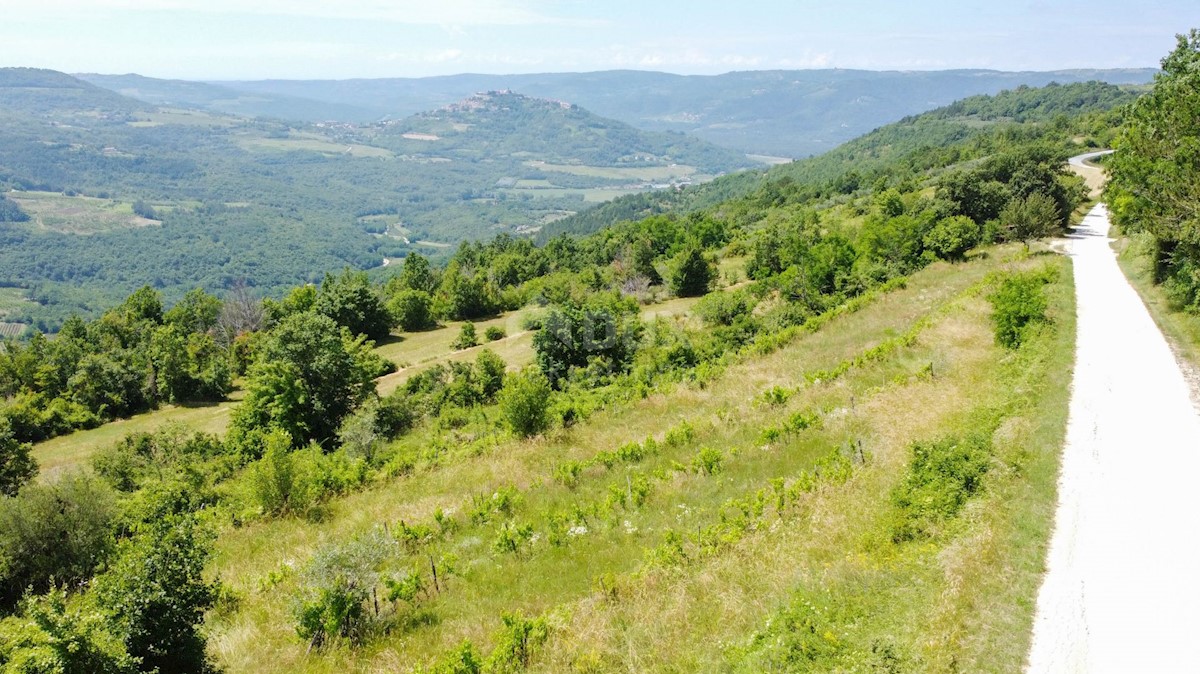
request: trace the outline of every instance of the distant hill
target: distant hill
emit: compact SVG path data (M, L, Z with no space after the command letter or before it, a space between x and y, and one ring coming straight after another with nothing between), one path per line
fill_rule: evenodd
M78 79L155 106L194 108L249 117L263 117L305 121L341 120L348 121L369 121L379 116L374 111L346 104L291 96L250 92L214 84L193 81L156 79L133 74L118 75L78 74Z
M0 112L19 110L33 114L47 115L51 117L98 113L104 115L130 114L149 109L144 103L56 71L30 68L0 68Z
M700 182L753 164L741 154L678 133L646 132L568 104L504 92L466 98L454 105L395 120L363 124L290 122L179 108L182 97L162 98L163 107L126 97L58 72L0 68L0 192L17 222L0 222L0 286L21 286L35 302L18 303L19 320L45 320L51 328L72 309L88 315L148 282L172 300L197 284L215 292L243 280L265 293L320 278L328 269L376 267L416 249L436 256L448 254L459 241L503 233L527 233L597 203L627 194ZM220 93L202 83L192 93L198 96ZM188 83L175 83L179 92L192 90Z
M729 175L707 184L677 192L646 193L624 197L552 223L538 234L543 240L560 233L588 234L616 222L665 213L684 214L709 207L726 200L770 192L827 196L857 189L894 176L888 172L902 166L914 172L957 160L945 153L970 149L978 154L988 151L972 144L986 144L999 130L1008 129L1019 135L1037 134L1062 118L1115 110L1137 98L1140 87L1120 87L1098 81L1034 88L1022 86L993 95L978 95L885 125L818 156L779 165L768 170ZM1094 129L1093 136L1079 139L1085 146L1104 146L1117 123Z
M1068 70L1041 72L1008 72L983 70L913 71L823 70L735 72L716 76L683 76L657 72L619 71L517 75L460 75L424 78L362 79L331 81L276 80L218 83L225 87L259 95L284 96L341 104L368 111L376 118L396 118L448 104L472 93L506 88L534 96L564 100L643 129L686 132L716 144L744 152L798 158L819 153L902 117L926 111L972 95L996 93L1023 85L1039 87L1054 82L1065 84L1096 80L1116 84L1145 84L1153 78L1154 69Z
M481 93L436 110L420 113L399 121L380 123L381 132L374 140L399 152L429 151L435 145L439 154L476 161L501 156L523 156L550 163L622 167L649 167L675 163L692 165L709 174L756 165L734 151L720 148L685 134L643 131L622 122L597 116L579 106L562 101L534 98L507 90Z

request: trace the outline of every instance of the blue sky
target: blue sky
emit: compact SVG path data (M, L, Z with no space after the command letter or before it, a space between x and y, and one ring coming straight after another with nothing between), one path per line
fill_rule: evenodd
M1174 35L1200 25L1200 1L1072 0L919 1L906 3L883 0L706 1L402 0L0 0L0 66L38 66L71 72L138 73L149 76L194 79L409 77L469 72L506 73L597 70L625 68L696 74L775 68L852 68L921 70L959 68L1036 70L1154 66L1174 45Z

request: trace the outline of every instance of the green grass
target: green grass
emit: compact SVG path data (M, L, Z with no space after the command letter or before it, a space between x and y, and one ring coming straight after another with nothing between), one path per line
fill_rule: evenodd
M523 188L519 187L499 190L516 196L527 195L537 198L579 198L588 203L602 203L625 195L639 193L646 190L639 188L544 188L540 187L532 188Z
M552 164L540 161L530 161L526 165L545 171L566 173L581 176L617 179L625 179L635 181L665 181L676 178L698 177L696 168L692 166L682 165L643 167L612 167L577 165Z
M230 412L237 401L229 401L217 404L183 406L167 405L162 408L105 424L97 428L80 431L35 444L32 454L39 464L38 480L54 479L64 471L87 468L91 457L95 452L112 445L128 434L138 432L152 432L169 424L181 424L193 430L222 435L228 423ZM240 399L241 392L235 392L234 397Z
M325 138L311 134L293 133L292 137L286 138L248 138L240 141L241 145L248 150L289 152L294 151L308 151L317 152L329 155L347 155L355 157L388 158L394 156L391 151L381 148L365 145L335 143Z
M30 221L23 225L49 232L87 235L123 229L159 225L157 221L147 219L134 215L131 203L113 200L79 196L68 197L60 193L12 191L7 195L30 215Z
M29 302L28 295L25 289L12 287L0 287L0 318L20 311L24 304Z
M500 436L488 442L453 441L435 458L419 462L415 472L333 502L320 523L284 519L223 531L214 570L243 597L239 612L212 623L212 649L230 670L367 671L403 669L469 639L486 649L502 610L548 613L557 628L543 658L544 671L568 671L584 662L599 663L599 670L688 671L716 669L726 656L722 646L742 641L802 584L836 573L838 582L882 567L881 587L906 597L908 579L927 583L891 612L872 621L872 631L901 626L899 633L917 645L930 629L960 625L978 616L941 603L949 582L936 549L922 547L883 559L872 558L871 542L887 489L902 469L908 442L963 425L975 409L1008 397L1005 353L993 344L986 302L972 289L990 272L1009 265L996 250L991 257L955 267L941 263L917 275L906 289L895 291L770 355L739 362L702 388L680 386L601 412L575 428L528 442ZM384 523L427 522L436 508L455 513L464 526L427 552L457 554L460 572L426 607L436 618L432 624L395 633L357 651L341 648L309 655L291 630L288 608L295 581L288 577L270 591L259 590L268 574L302 564L318 547ZM809 516L785 526L766 526L693 567L666 574L637 574L645 550L658 544L667 529L690 530L715 523L721 502L751 494L774 476L796 475L833 449L861 439L872 457L869 467L845 486L816 493ZM491 551L498 524L469 525L463 515L472 494L489 494L509 484L522 494L513 520L533 524L541 538L527 552L516 556ZM652 484L649 500L641 508L615 509L562 549L545 543L547 516L575 505L599 504L640 476ZM600 451L651 435L659 437L682 421L692 425L695 437L634 464L587 468L573 491L551 479L563 461L586 461ZM999 629L1006 643L1023 640L1021 616L1030 613L1039 569L1029 568L1000 615L984 615L987 630ZM832 382L805 386L804 373L829 369L907 331L913 324L925 324L916 341L854 367ZM802 410L819 410L824 425L764 448L760 430ZM690 463L701 447L717 448L725 458L716 475L674 472L672 465ZM800 389L783 408L755 402L770 387L799 385ZM596 595L594 579L611 573L619 588L616 602ZM436 442L436 433L425 427L401 442L417 448ZM1048 526L1050 510L1033 516L1033 549ZM933 627L913 617L930 613L947 616ZM1058 445L1040 438L1052 466ZM1054 502L1052 479L1037 492ZM980 601L982 590L972 584L968 597ZM1051 430L1061 434L1061 416L1052 418ZM979 574L971 574L970 583L989 582Z

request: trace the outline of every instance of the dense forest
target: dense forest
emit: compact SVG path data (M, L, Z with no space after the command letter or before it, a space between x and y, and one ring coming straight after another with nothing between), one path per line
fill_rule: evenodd
M1095 83L1013 91L879 130L829 157L783 166L752 179L732 176L734 197L614 222L585 235L559 233L539 243L508 233L459 245L442 266L414 252L378 282L350 268L262 302L244 289L220 299L196 289L170 307L153 287L143 287L94 320L69 319L57 337L9 343L0 352L0 451L5 457L0 500L0 667L14 671L210 671L218 667L205 625L249 618L268 622L286 653L336 660L369 656L380 642L437 631L439 598L482 570L463 559L524 559L539 554L568 555L575 538L593 529L632 536L628 516L678 475L712 477L740 459L737 451L706 446L656 473L630 472L593 497L582 485L591 477L691 445L697 431L689 425L555 466L551 484L575 495L574 506L532 521L516 515L537 485L515 485L471 497L467 506L328 541L262 576L254 594L242 594L204 571L213 559L213 541L271 521L318 524L333 501L463 461L488 460L503 438L539 438L680 386L699 391L737 364L768 355L897 289L937 260L957 265L981 245L1027 242L1061 231L1086 195L1082 180L1064 170L1067 155L1100 140L1133 95ZM998 417L977 437L919 446L910 477L893 488L886 546L927 541L962 508L987 468ZM754 495L722 504L719 522L664 534L645 554L643 568L670 573L748 536L766 511L783 513L826 485L841 484L867 460L860 445L839 446L794 480L774 479ZM222 436L175 427L129 435L91 456L91 470L39 482L29 443L170 402L197 404L225 397L239 376L244 392ZM494 326L480 335L472 322L518 309L531 340L532 361L518 369L489 349L420 370L385 394L376 378L396 368L372 349L379 342L414 337L442 322L465 321L453 348L466 349L509 337ZM471 641L412 665L436 672L520 672L534 664L555 625L545 617L505 612L489 645ZM771 631L817 619L799 604L735 654L746 672L771 663L886 663L884 645L854 650L806 641L807 627L773 651ZM997 341L1015 353L1047 323L1043 287L1053 282L1054 270L991 278ZM811 372L809 381L832 381L911 342L913 333L895 334L831 369ZM819 426L824 411L800 410L754 436L762 448ZM696 298L697 323L640 317L642 307L665 298ZM755 405L778 409L801 389L777 386L760 393ZM964 116L995 121L951 139L945 132ZM624 596L621 581L605 576L593 580L602 596ZM932 360L917 379L936 380Z
M1156 77L1153 90L1130 107L1126 123L1113 143L1117 151L1110 160L1111 180L1105 195L1115 222L1127 233L1148 235L1154 245L1154 280L1162 284L1175 308L1195 312L1200 309L1200 154L1200 31L1194 29L1186 35L1179 36L1176 49L1162 60L1162 73Z

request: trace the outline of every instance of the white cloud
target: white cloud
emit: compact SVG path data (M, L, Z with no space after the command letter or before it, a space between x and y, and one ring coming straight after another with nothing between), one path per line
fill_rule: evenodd
M419 25L576 25L585 26L606 23L598 19L580 19L554 14L556 3L545 0L371 0L43 0L33 3L22 0L0 0L0 8L6 17L15 20L42 20L74 15L98 16L118 13L177 12L184 11L210 14L251 15L380 21Z

